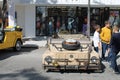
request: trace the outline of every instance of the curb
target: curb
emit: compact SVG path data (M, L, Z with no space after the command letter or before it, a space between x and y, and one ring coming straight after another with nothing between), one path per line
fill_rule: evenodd
M47 41L43 40L44 41L27 41L24 43L23 44L22 48L37 48L46 47Z

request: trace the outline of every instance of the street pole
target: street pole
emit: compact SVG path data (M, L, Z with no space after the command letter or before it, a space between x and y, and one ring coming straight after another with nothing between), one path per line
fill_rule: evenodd
M87 16L88 20L87 27L87 36L90 37L90 0L88 0L88 12Z

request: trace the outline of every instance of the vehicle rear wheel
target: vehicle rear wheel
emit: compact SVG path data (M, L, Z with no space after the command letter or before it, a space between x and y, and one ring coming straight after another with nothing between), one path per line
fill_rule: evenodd
M14 50L16 51L20 51L21 50L21 46L22 44L20 40L18 40L15 45Z

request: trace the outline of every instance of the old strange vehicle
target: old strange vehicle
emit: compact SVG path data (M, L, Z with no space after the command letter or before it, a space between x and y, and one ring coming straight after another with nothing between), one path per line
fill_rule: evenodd
M92 43L89 38L86 37L82 35L78 34L77 37L76 35L70 34L72 35L65 35L61 36L61 39L49 39L48 42L48 48L45 52L42 57L42 63L44 70L48 71L49 70L87 70L102 71L101 66L101 62L99 54L94 51L91 45L92 45ZM76 37L76 38L75 40L75 35ZM69 36L71 37L68 37Z
M7 1L9 0L3 0L3 4L2 9L0 6L0 50L10 48L12 48L17 51L21 50L22 40L22 28L19 27L21 26L11 26L9 25L8 27L8 21L9 21L5 14L6 14L8 9L7 10L8 6Z
M9 26L4 29L1 29L0 32L0 50L10 48L12 48L16 51L20 51L21 50L22 40L22 29L17 27L15 28L13 28Z

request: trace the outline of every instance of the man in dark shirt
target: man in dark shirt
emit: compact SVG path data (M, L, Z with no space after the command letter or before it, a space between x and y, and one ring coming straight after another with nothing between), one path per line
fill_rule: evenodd
M110 61L111 59L111 65L110 66L114 71L115 72L119 72L119 70L117 64L117 60L116 62L117 58L117 54L119 53L120 49L120 35L118 26L114 26L113 28L113 32L112 36L109 47L110 52L109 55L111 55L110 59L111 57Z

